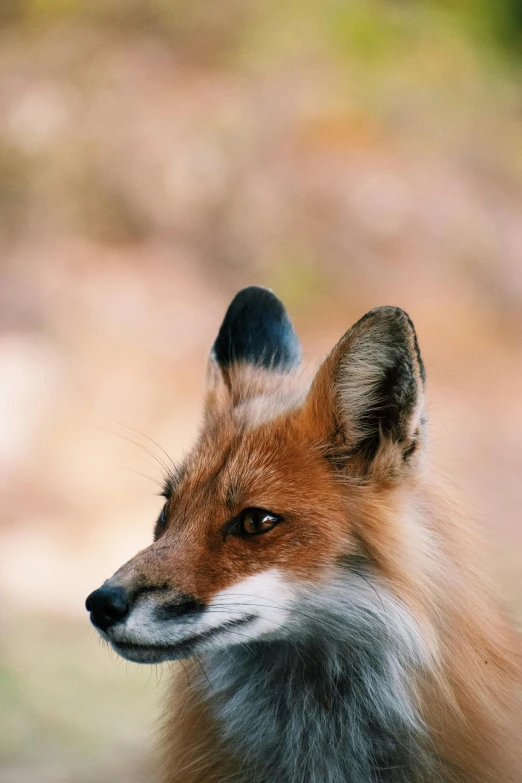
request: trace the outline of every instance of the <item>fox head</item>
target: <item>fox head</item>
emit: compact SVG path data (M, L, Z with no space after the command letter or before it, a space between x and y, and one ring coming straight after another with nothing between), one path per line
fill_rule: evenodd
M268 290L252 286L239 292L231 303L210 354L203 428L194 447L182 464L165 479L164 506L155 525L154 540L86 599L92 622L120 655L135 662L157 663L243 643L289 638L302 626L310 600L344 568L365 569L390 578L397 563L400 535L393 523L418 473L424 438L424 371L412 322L404 311L390 306L371 310L342 337L309 382L300 368L300 345L282 303Z

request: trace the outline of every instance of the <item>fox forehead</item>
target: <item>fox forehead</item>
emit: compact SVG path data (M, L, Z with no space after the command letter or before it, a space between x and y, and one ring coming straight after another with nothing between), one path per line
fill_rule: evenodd
M302 510L304 503L315 504L319 497L331 498L336 482L318 445L308 439L291 412L252 428L251 422L239 421L232 415L222 417L206 427L196 445L172 480L172 497L169 510L179 515L191 517L201 507L213 513L219 508L224 515L229 517L249 506L258 506L282 513Z

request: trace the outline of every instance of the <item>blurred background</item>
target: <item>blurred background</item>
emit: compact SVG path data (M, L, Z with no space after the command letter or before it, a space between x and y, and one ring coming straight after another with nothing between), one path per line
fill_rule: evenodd
M229 300L239 288L254 283L269 286L285 301L303 341L306 361L316 362L357 318L374 306L393 303L407 309L416 324L428 372L432 441L440 462L475 509L488 535L491 565L506 603L522 617L522 529L520 518L522 455L522 7L517 0L221 0L0 0L0 778L3 783L140 783L149 778L154 727L167 678L158 671L119 662L98 643L83 606L85 596L148 541L161 503L156 494L165 456L150 437L176 460L189 445L198 428L207 355Z

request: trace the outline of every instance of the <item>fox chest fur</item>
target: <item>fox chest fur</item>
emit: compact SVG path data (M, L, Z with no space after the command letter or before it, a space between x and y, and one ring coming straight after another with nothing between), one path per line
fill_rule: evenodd
M317 594L313 604L302 604L305 621L291 639L269 643L259 642L232 650L229 655L217 651L202 662L207 678L200 685L226 745L235 758L242 760L242 766L233 779L242 782L279 783L401 783L431 780L441 772L439 761L432 753L409 686L410 673L422 665L425 653L415 628L395 601L381 592L382 606L367 583L358 584L357 572L348 572L322 596L320 610Z

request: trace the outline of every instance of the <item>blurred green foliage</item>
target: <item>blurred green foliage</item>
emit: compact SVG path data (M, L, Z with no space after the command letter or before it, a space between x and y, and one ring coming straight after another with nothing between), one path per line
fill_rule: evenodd
M283 38L286 22L306 40L307 21L313 21L315 33L329 29L343 47L359 53L369 60L380 60L397 49L411 45L411 33L420 27L427 39L443 26L458 27L478 43L492 46L510 57L522 57L522 3L518 0L305 0L298 2L277 3L251 0L144 0L4 0L0 5L0 22L39 27L67 17L75 17L121 28L150 28L168 35L209 43L209 39L219 47L231 43L237 43L245 29L259 27L260 17L278 27Z
M474 33L484 39L492 40L516 56L522 56L522 3L518 0L439 0L437 4L460 19L461 23L465 25Z

